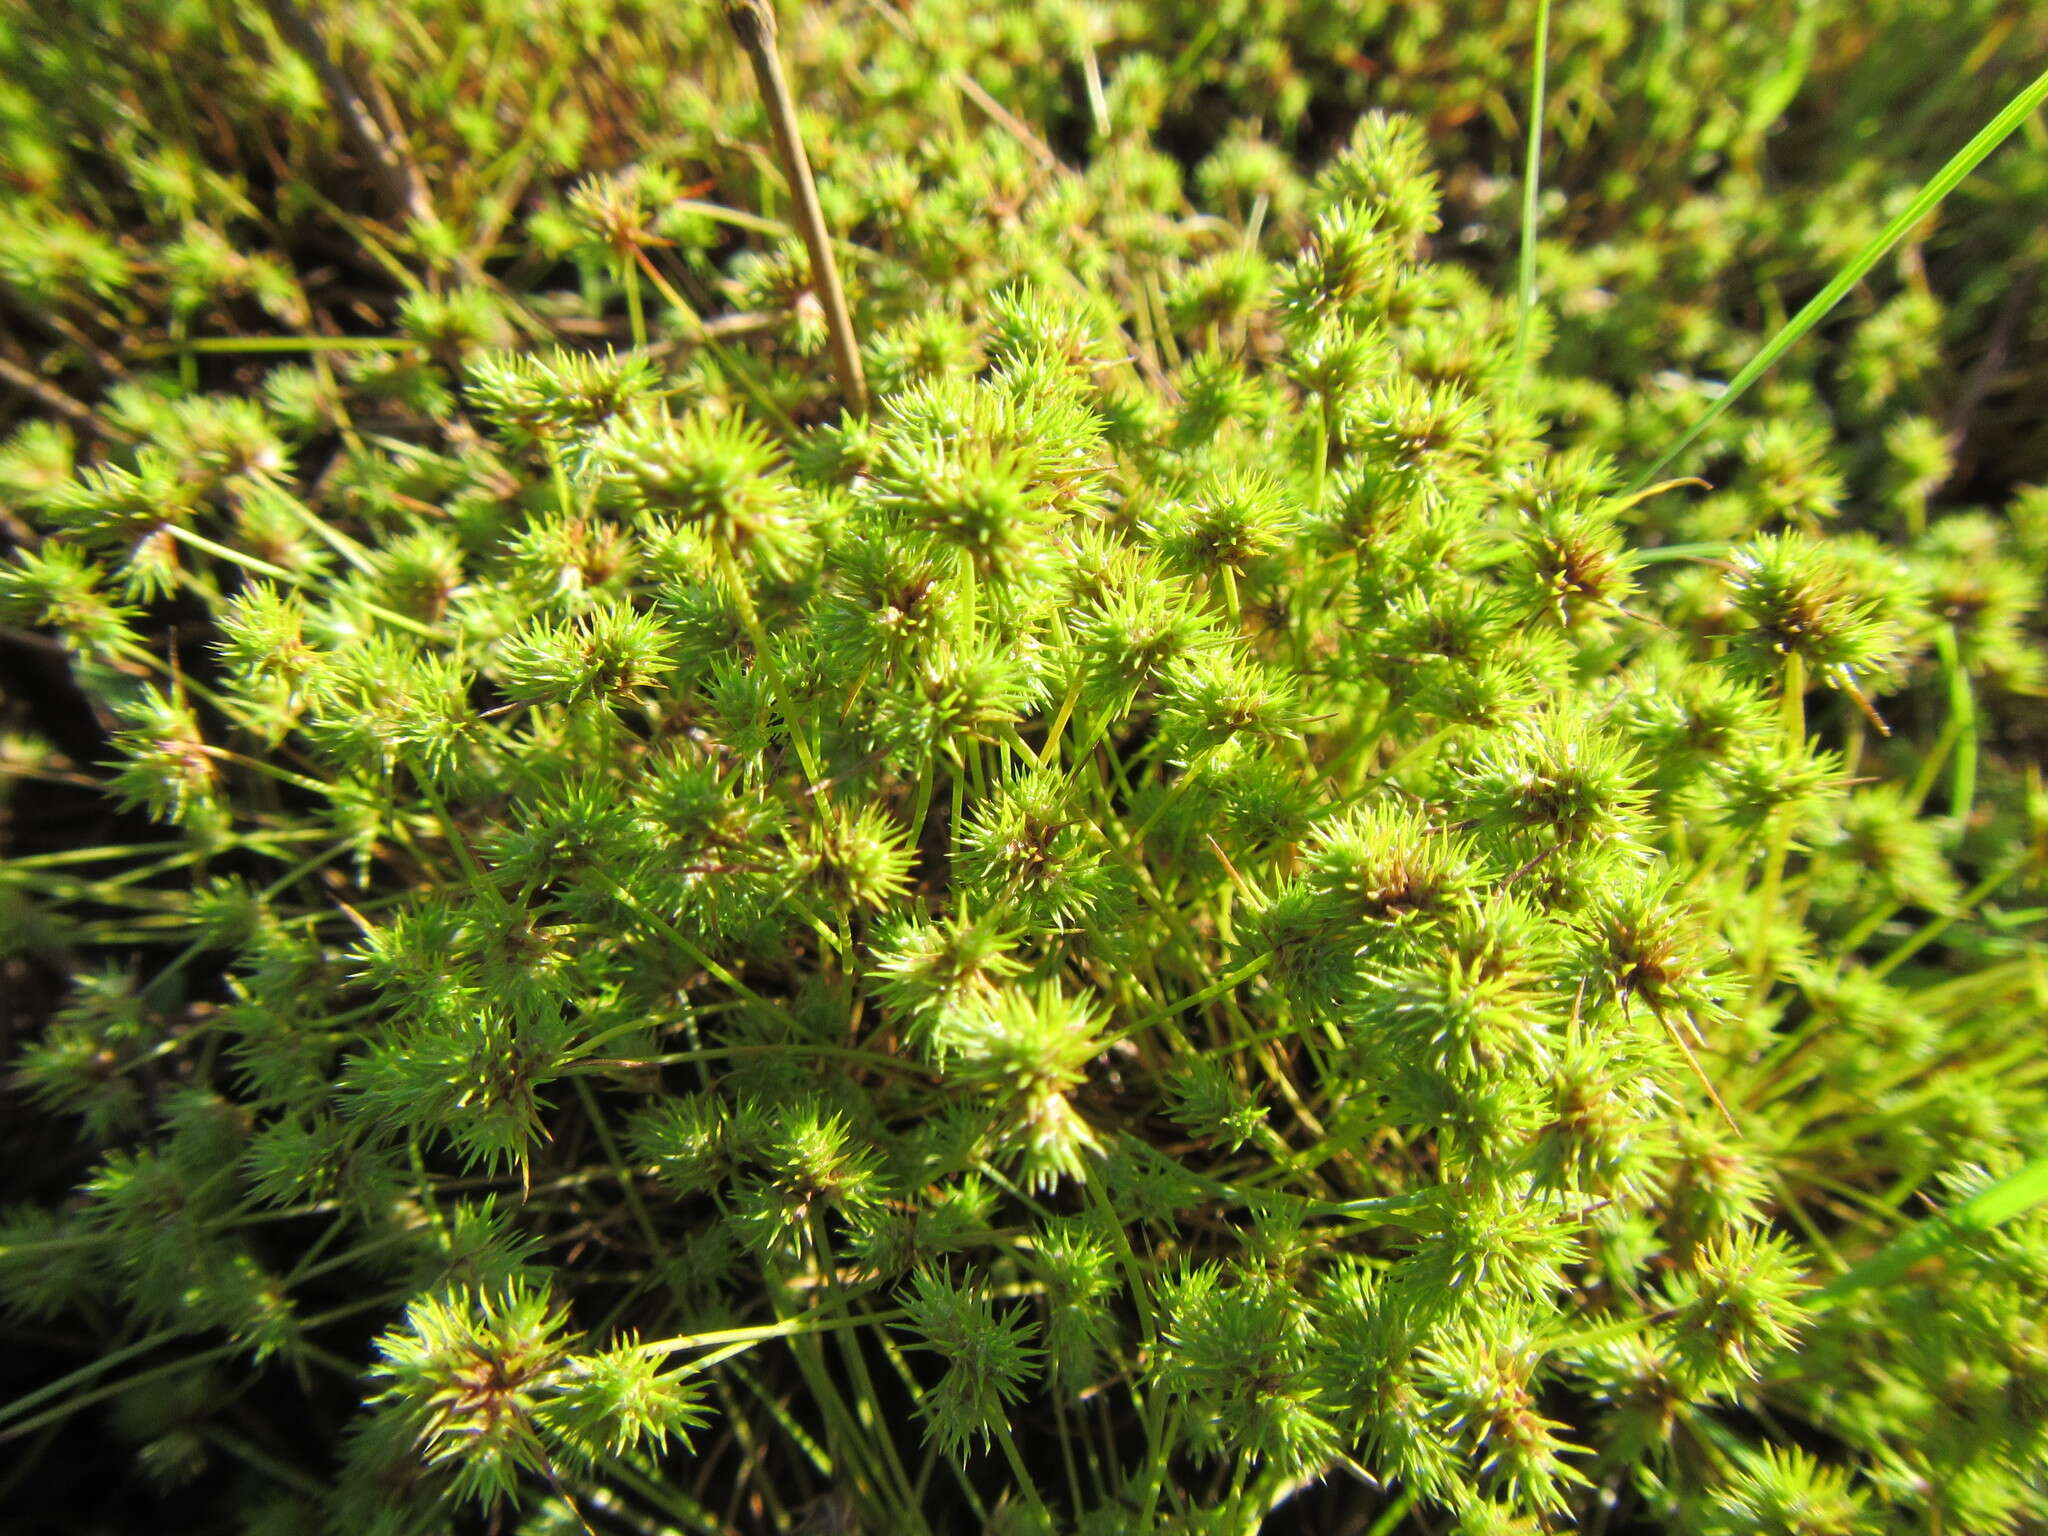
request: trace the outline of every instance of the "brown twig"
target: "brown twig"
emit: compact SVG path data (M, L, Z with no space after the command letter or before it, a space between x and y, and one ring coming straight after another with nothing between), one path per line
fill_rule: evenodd
M824 310L835 367L849 410L864 415L867 409L867 397L861 361L837 265L803 144L794 103L775 46L775 20L766 0L725 0L725 16L750 60L768 110L795 205L796 221L809 253L813 288Z
M47 380L0 355L0 381L26 394L48 411L96 434L112 438L127 438L125 434L103 420L90 408Z
M1047 143L1026 124L996 101L980 84L964 71L951 70L944 77L974 105L1029 152L1043 173L1065 173L1069 170ZM870 7L905 40L920 48L925 46L907 19L887 0L867 0Z
M73 346L105 377L117 380L127 378L129 370L122 360L98 344L82 329L63 314L54 310L40 310L33 316L42 326Z
M660 358L684 351L705 339L724 340L770 333L788 324L791 313L785 309L766 312L736 312L704 320L688 334L653 343L645 349L645 356ZM613 318L581 316L553 316L547 322L555 332L568 337L612 341L622 339L621 322Z
M2014 333L2032 295L2034 280L2032 272L2021 273L2010 282L1990 331L1986 346L1964 382L1942 425L1952 452L1959 453L1967 441L1973 417L1993 388L2006 362ZM1965 467L1959 462L1951 472L1951 481L1963 480Z
M657 358L674 355L705 342L716 342L770 333L786 325L789 319L790 311L774 311L761 313L736 313L713 317L704 321L692 332L669 341L657 343L648 349L648 355Z
M344 131L364 159L389 203L406 219L425 225L435 222L422 173L416 163L411 162L354 87L331 51L317 23L291 0L264 0L265 8L283 40L304 57L320 77Z

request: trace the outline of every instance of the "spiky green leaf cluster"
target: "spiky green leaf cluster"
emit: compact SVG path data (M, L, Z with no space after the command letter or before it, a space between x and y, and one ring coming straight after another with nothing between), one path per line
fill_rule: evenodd
M221 1528L425 1532L468 1517L533 1530L1382 1530L2022 1530L2042 1484L2044 1086L2038 1044L2048 812L2034 753L2048 502L2011 484L2040 460L2038 423L2018 420L2039 299L2017 277L2048 189L2025 156L1994 159L1826 337L1688 450L1688 482L1630 491L1786 307L1816 287L2042 32L2037 7L1734 4L1705 19L1556 6L1538 311L1503 298L1528 8L1281 5L784 7L782 32L873 402L852 413L754 82L716 7L146 4L0 9L0 309L30 337L0 376L30 412L0 445L0 624L70 708L10 706L1 748L0 982L29 998L11 1082L25 1127L0 1232L0 1301L38 1351L0 1432L52 1466L111 1435ZM1941 91L1918 90L1914 49L1943 28L1984 39ZM1910 98L1913 144L1864 133ZM1777 155L1823 192L1777 196Z

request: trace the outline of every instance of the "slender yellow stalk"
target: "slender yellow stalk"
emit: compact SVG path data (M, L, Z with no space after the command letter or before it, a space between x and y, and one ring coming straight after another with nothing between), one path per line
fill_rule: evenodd
M849 410L865 415L867 400L863 370L844 291L797 120L795 105L775 45L776 28L773 13L765 0L726 0L725 15L752 64L775 134L794 203L795 219L810 257L813 288L824 310L835 367Z

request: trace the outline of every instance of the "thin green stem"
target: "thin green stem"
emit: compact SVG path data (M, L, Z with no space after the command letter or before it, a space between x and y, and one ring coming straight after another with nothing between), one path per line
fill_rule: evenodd
M620 263L623 288L627 302L631 337L635 350L644 350L648 344L648 333L640 286L638 262L630 259Z
M1773 813L1751 953L1751 1011L1759 1008L1770 990L1772 961L1779 915L1779 899L1793 830L1791 813L1781 808ZM1794 756L1803 753L1806 743L1803 702L1805 682L1803 658L1795 651L1785 657L1782 685L1781 708L1785 751Z
M1913 230L2048 98L2048 70L2023 88L1923 186L1922 190L1839 270L1834 278L1748 361L1712 403L1640 478L1635 489L1646 487L1727 412L1775 363L1849 295L1876 264Z
M161 526L175 541L256 574L299 588L312 587L314 583L296 573L259 558L225 546L173 523L166 523ZM388 624L429 640L439 640L439 632L432 627L374 603L362 601L361 606L366 612Z
M825 315L834 364L849 411L865 415L868 405L863 369L839 270L804 146L793 98L777 51L775 13L766 0L725 0L726 17L752 64L775 136L792 196L794 216L810 257L812 286Z

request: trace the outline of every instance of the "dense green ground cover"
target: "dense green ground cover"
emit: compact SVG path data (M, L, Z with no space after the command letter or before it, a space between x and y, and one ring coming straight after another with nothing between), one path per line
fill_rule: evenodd
M0 3L0 1019L11 1076L0 1149L0 1495L39 1529L694 1531L2034 1531L2048 1486L2048 980L2040 594L2048 564L2044 86L2048 9L1977 3L1492 6L1343 4L786 6L781 37L861 367L848 366L757 76L717 6L547 1L381 6ZM1750 360L1846 268L1840 300L1750 388ZM1549 25L1537 183L1524 184L1536 34ZM2010 142L1950 161L2006 102Z

